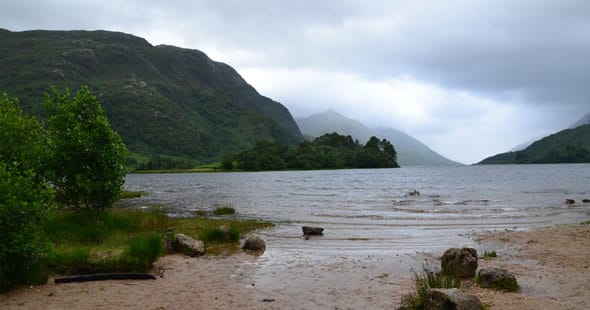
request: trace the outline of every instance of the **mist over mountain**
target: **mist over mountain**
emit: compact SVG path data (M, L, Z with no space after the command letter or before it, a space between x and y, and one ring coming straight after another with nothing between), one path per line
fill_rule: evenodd
M32 31L16 32L0 29L0 93L5 92L11 97L18 98L26 112L43 116L41 104L51 85L76 91L81 85L87 85L102 104L113 129L119 133L130 150L139 157L151 157L155 155L173 155L205 161L218 160L224 153L239 151L250 147L258 140L274 141L284 144L294 144L304 140L289 111L281 104L261 95L251 86L229 65L211 60L207 55L200 51L164 45L153 46L142 38L118 32L100 31Z
M397 152L398 162L401 166L418 165L458 165L458 163L450 160L438 154L416 139L399 130L391 128L378 128L372 129L357 121L346 117L334 111L329 111L321 113L315 114L305 118L296 118L296 121L302 133L306 136L318 137L326 133L336 132L342 135L349 135L363 144L372 136L388 139L394 146Z
M575 123L571 126L568 128L575 128L583 125L587 125L590 124L590 113L588 113L585 115Z

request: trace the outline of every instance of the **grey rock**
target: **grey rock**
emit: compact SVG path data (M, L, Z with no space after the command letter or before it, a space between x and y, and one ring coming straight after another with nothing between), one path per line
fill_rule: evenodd
M475 276L475 272L478 266L477 250L470 248L451 248L445 251L441 259L441 268L442 272L459 278L469 278Z
M257 236L250 236L245 242L242 248L243 250L252 251L264 251L265 249L265 243L262 239Z
M484 268L479 271L478 276L478 282L481 287L494 288L509 291L517 291L519 287L514 274L511 273L506 270L499 268Z
M184 234L178 233L174 237L173 247L175 251L183 253L190 256L200 256L206 254L204 242L200 240L196 240L191 237Z
M324 228L320 227L303 226L302 228L303 234L307 236L312 235L323 235L323 232Z
M442 310L446 309L469 310L478 310L482 309L482 305L480 299L474 295L466 294L455 288L448 289L432 288L426 291L424 303L424 310Z

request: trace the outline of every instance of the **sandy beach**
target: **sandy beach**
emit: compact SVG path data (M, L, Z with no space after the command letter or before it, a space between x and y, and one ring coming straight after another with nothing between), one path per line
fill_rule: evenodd
M158 274L157 269L164 268L163 278L158 276L156 280L132 281L107 281L53 285L53 278L46 285L23 288L0 296L0 308L5 309L261 309L388 309L397 307L402 296L413 290L410 268L420 268L425 262L437 267L440 253L401 254L394 256L361 256L353 257L337 256L315 260L311 257L285 257L285 264L272 264L264 258L242 253L229 256L191 258L178 255L168 255L158 260L152 273ZM480 267L492 266L504 268L515 273L522 289L519 293L505 293L477 287L471 283L465 283L465 290L478 296L493 309L586 309L590 302L590 225L561 225L555 227L516 232L510 231L482 233L473 237L477 242L480 255L485 251L497 251L498 257L491 260L479 259Z

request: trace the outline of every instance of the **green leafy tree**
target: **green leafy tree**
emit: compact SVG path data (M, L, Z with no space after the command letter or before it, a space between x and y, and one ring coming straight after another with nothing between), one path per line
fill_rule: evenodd
M57 198L60 203L76 207L84 207L99 211L109 207L117 200L124 179L128 152L119 135L111 129L108 121L100 104L87 87L83 86L72 98L69 90L61 92L54 88L51 94L47 96L44 106L48 115L48 127L51 139L50 147L51 151L50 169L53 173L52 180L57 191Z
M10 99L5 93L0 100L0 161L10 165L11 167L22 171L33 170L37 172L37 177L42 177L45 167L44 163L47 159L47 138L42 125L35 117L24 114L17 100Z
M46 138L42 125L36 118L25 115L16 100L11 100L5 93L0 100L0 255L0 290L4 290L19 284L35 283L40 271L39 266L49 250L48 243L41 232L42 221L46 218L45 214L51 203L51 190L45 182L42 174L44 169ZM42 275L41 281L46 280Z

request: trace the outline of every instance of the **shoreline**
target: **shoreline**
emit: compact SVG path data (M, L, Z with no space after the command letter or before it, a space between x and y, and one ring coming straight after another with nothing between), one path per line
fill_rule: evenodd
M155 262L152 274L157 275L159 268L164 268L164 277L146 281L104 281L55 285L51 276L49 284L19 289L9 293L0 294L0 309L42 309L83 308L115 309L123 307L134 309L227 309L231 308L250 309L288 309L317 308L321 309L394 308L399 305L402 296L414 290L410 268L418 268L425 263L438 267L440 252L391 255L371 255L360 257L333 256L322 260L302 252L300 257L287 256L271 259L264 256L257 257L241 252L230 256L211 256L192 258L179 255L168 255ZM479 267L499 267L514 272L522 289L517 293L507 293L475 287L467 281L466 292L478 295L482 302L494 309L585 309L590 299L590 224L570 224L522 231L484 232L474 235L480 257L484 251L497 251L498 257L491 260L479 259Z

